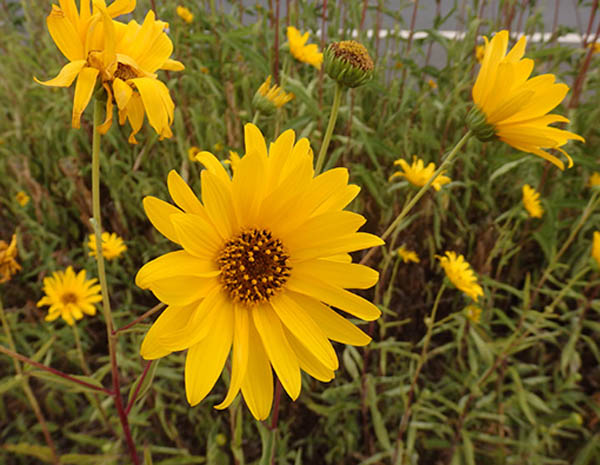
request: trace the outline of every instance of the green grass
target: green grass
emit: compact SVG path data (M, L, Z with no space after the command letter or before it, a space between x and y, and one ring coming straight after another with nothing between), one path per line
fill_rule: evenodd
M382 273L376 288L364 292L384 313L375 323L361 326L374 337L366 349L336 344L341 366L331 384L304 377L301 397L293 403L283 394L274 453L276 464L389 464L399 443L405 464L591 464L600 462L600 335L600 275L590 256L592 234L600 228L600 212L593 210L541 288L538 283L582 215L594 191L585 185L592 172L599 171L599 55L592 56L588 71L583 72L587 49L553 43L528 43L527 56L536 59L536 74L550 72L571 86L583 75L583 89L577 105L567 108L572 92L556 111L571 118L570 129L587 139L567 146L576 166L563 172L531 154L523 154L500 142L468 141L448 174L453 182L424 196L396 234L367 263ZM0 238L6 241L18 230L21 272L0 287L8 324L18 353L68 373L83 375L72 328L61 321L44 322L46 311L34 305L42 296L42 278L69 265L97 276L95 262L84 245L91 230L91 104L78 131L70 128L73 88L55 90L34 83L54 76L65 62L47 31L45 21L51 2L1 2L0 48ZM273 69L275 28L268 9L251 7L240 24L239 11L211 14L209 4L190 5L196 20L188 27L175 15L175 2L156 2L158 17L169 22L175 57L187 66L183 73L161 73L176 104L173 139L160 141L146 122L135 147L127 143L129 128L114 124L102 143L101 186L103 227L124 237L129 251L107 268L115 325L123 326L158 303L151 293L135 287L133 276L145 262L175 248L151 226L142 208L142 198L149 194L167 200L166 173L175 168L199 194L201 165L187 160L190 145L211 151L226 161L229 149L243 154L243 125L253 119L253 93ZM435 30L464 12L466 38L452 41L435 34L413 41L409 52L406 40L361 38L377 63L374 81L344 95L326 166L346 166L362 192L349 208L368 218L364 230L381 235L415 189L403 181L388 182L395 159L417 156L437 164L463 135L477 66L473 55L476 33L489 35L506 27L506 14L513 6L527 33L543 31L541 12L549 2L488 2L488 10L500 3L494 22L476 17L482 1L457 1L447 17L436 18ZM273 440L265 425L255 421L240 398L225 412L212 409L226 394L227 373L200 406L188 406L183 383L184 352L160 359L149 386L128 417L138 449L153 464L257 464ZM62 384L23 364L24 376L17 376L11 358L0 356L0 462L8 464L45 463L51 457L40 425L21 386L27 378L63 463L92 464L130 463L113 399ZM313 68L296 61L283 48L279 51L280 73L289 66L284 88L297 96L280 111L281 130L291 128L308 139L318 154L336 84ZM426 361L409 398L432 308L445 277L435 258L448 250L463 254L476 271L485 292L479 325L467 319L463 310L471 302L450 285L441 296ZM77 324L91 377L106 387L111 383L104 322L100 313ZM153 317L119 336L117 354L123 393L127 396L145 367L138 350ZM343 38L361 22L363 2L344 2L341 10L330 0L326 27L328 39ZM391 17L397 29L407 29L413 2L372 1L364 14L375 24L379 15ZM299 0L291 22L303 30L321 29L321 4ZM527 183L540 190L545 214L541 220L529 219L521 204L521 186ZM392 254L401 243L418 252L420 264L402 264ZM276 118L260 117L258 124L268 140L273 140ZM426 60L429 46L446 56L436 67ZM151 4L140 0L133 17L141 21ZM31 195L31 202L23 208L14 199L20 189ZM279 35L284 44L286 18L282 16ZM401 419L411 403L411 416L401 428ZM426 83L430 77L439 85L434 91ZM593 269L570 283L589 264ZM10 345L3 331L0 345Z

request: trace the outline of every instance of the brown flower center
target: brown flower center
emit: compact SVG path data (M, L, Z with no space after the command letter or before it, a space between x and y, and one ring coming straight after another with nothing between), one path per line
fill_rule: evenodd
M134 69L130 66L119 62L116 70L114 74L114 78L119 78L124 81L138 77Z
M66 305L70 304L75 303L78 301L77 297L74 293L70 292L66 292L61 296L61 300L62 304Z
M221 280L224 287L233 301L250 306L267 301L274 295L279 292L289 277L291 268L287 265L288 257L280 240L273 237L269 231L253 228L244 231L234 238L226 242L217 260L221 270Z
M349 63L354 67L368 72L374 68L374 64L365 47L358 42L351 40L349 41L335 42L331 44L332 50L335 56Z

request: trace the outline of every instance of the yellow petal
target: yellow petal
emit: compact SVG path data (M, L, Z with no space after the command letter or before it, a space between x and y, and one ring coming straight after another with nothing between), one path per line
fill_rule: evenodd
M159 300L169 305L180 306L188 305L198 301L208 294L214 287L218 285L218 280L213 277L206 278L190 276L177 276L153 281L148 286Z
M131 98L133 90L129 85L119 78L115 78L113 81L113 91L114 95L117 105L120 110L125 109Z
M334 377L334 371L328 368L303 345L289 330L284 327L284 331L287 338L298 359L301 369L307 372L311 376L323 382L330 382Z
M238 231L238 224L232 200L231 192L227 185L221 181L218 177L208 171L201 172L201 180L202 198L205 209L214 227L222 238L231 238L234 231Z
M255 125L251 123L247 123L244 127L244 131L245 151L247 155L252 152L256 152L260 157L265 158L267 157L267 150L266 143L264 137L259 129Z
M56 77L47 81L43 82L34 77L35 82L47 86L65 87L69 87L75 79L87 62L84 60L77 60L71 62L64 66Z
M145 336L141 346L140 352L142 357L147 360L153 360L168 355L171 351L161 346L158 341L160 336L171 332L178 331L186 327L192 315L193 309L195 305L184 307L174 307L170 306L166 308L154 323L148 332Z
M136 0L115 0L108 6L107 11L111 18L114 18L118 16L132 12L135 8L136 4Z
M216 254L222 246L223 241L215 232L214 228L205 221L199 215L179 213L181 214L172 215L170 218L176 232L179 242L187 252L199 258L206 260L214 260Z
M209 171L220 179L225 185L231 185L231 180L227 172L220 161L211 153L206 151L201 151L196 156L196 160L202 164Z
M110 128L112 124L113 116L113 98L112 93L108 84L104 83L103 87L107 93L106 109L106 113L105 120L97 129L100 134L105 134Z
M174 71L181 71L185 69L185 66L180 62L176 60L171 59L167 59L162 65L159 69Z
M177 276L192 276L204 278L216 277L220 273L214 262L195 257L184 250L167 253L145 264L137 273L135 279L136 285L146 290L154 281Z
M260 337L251 318L248 325L249 331L249 343L248 363L246 373L241 388L244 399L248 407L255 419L260 420L265 420L269 415L271 409L273 398L273 378L271 366Z
M80 122L81 116L90 101L94 88L98 74L98 69L88 67L84 67L79 74L76 85L74 98L72 120L72 128L80 128Z
M51 36L58 48L69 61L75 61L85 59L84 48L79 37L78 31L76 30L74 25L60 8L52 4L52 9L46 21Z
M358 232L344 236L335 236L329 239L325 239L321 242L315 242L308 248L301 250L295 250L293 253L294 260L300 261L318 258L323 258L342 253L348 253L385 244L379 237L368 233Z
M166 91L168 93L163 83L155 79L142 77L144 78L135 78L131 80L135 85L139 92L150 124L156 132L160 135L168 128L168 113L163 103L163 98L160 94Z
M143 207L148 218L155 228L168 239L178 244L179 240L173 224L170 219L171 215L178 214L182 211L170 204L152 196L148 196L143 199Z
M128 143L136 144L135 134L139 132L142 126L144 118L144 109L142 101L140 96L137 92L133 92L128 104L126 108L126 114L132 128L132 131L128 139Z
M343 263L334 261L318 259L319 260L311 260L300 263L292 263L292 268L296 271L309 275L335 286L352 289L366 289L371 287L377 283L379 276L378 272L364 265L348 263Z
M201 216L206 221L208 221L208 217L202 205L187 183L183 179L175 170L171 170L168 175L167 183L169 192L173 200L177 205L179 207L187 213L192 213Z

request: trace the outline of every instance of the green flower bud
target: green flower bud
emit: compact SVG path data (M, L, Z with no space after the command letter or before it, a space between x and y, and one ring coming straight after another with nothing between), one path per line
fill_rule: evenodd
M351 40L331 43L324 52L324 68L328 75L341 85L351 88L357 87L371 80L373 76L374 64L365 47L356 41Z

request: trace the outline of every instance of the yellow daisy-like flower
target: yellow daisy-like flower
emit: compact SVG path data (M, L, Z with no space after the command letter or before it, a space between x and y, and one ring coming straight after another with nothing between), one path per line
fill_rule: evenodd
M591 187L600 186L600 173L597 172L593 172L588 181L588 186Z
M192 12L187 8L181 5L178 5L176 9L176 14L183 20L187 23L189 24L193 22L194 16Z
M402 259L403 262L407 263L412 262L417 263L421 262L416 252L408 249L403 245L398 248L397 251L398 256Z
M21 266L16 262L17 250L17 236L15 232L12 236L10 244L7 244L4 240L0 240L0 284L3 283L8 282L14 274L21 270Z
M485 54L485 46L483 45L477 45L475 49L475 57L477 61L477 62L481 63Z
M593 235L592 256L593 259L595 260L599 267L600 267L600 231L595 231Z
M18 204L22 207L26 206L29 203L30 199L29 195L23 191L19 191L15 196L15 198Z
M594 43L589 43L587 46L592 49L592 52L593 54L600 53L600 42L592 42Z
M479 306L474 305L470 305L466 307L464 311L467 318L474 323L479 323L480 321L482 310Z
M544 210L543 209L540 202L540 195L537 191L527 184L522 187L522 201L525 208L531 217L536 218L542 218Z
M116 0L106 8L105 0L95 0L92 12L88 1L82 1L79 13L73 0L60 0L60 7L53 5L47 20L48 29L57 46L70 63L64 66L57 77L43 83L35 78L38 83L48 86L69 87L77 77L72 116L72 127L79 128L81 116L92 96L98 78L106 92L106 120L98 128L99 132L106 133L112 124L113 107L116 102L119 112L119 122L122 126L128 119L132 129L129 139L129 143L137 143L135 135L141 128L146 113L150 124L161 138L173 136L170 127L173 120L174 105L167 88L154 73L160 69L179 71L185 69L181 63L169 58L174 47L164 31L166 23L156 20L153 12L149 11L142 25L133 20L126 24L110 19L132 11L135 6L135 0Z
M433 79L429 79L427 82L428 86L432 89L437 89L438 87L437 83Z
M245 152L231 178L219 160L207 151L197 155L205 167L201 175L202 202L174 170L168 174L168 187L175 206L153 197L144 198L144 210L157 230L183 248L164 255L144 265L136 275L136 285L151 291L168 306L145 336L140 353L146 359L157 359L175 351L188 349L185 366L185 384L188 403L197 405L214 386L231 351L232 367L231 380L226 398L216 408L227 408L240 390L254 418L262 420L269 415L273 397L272 367L290 397L295 400L301 389L300 369L319 380L331 381L338 366L337 356L329 340L355 345L366 345L371 339L332 308L333 307L370 322L381 315L375 305L346 289L368 289L378 281L378 272L353 262L348 253L383 244L382 239L357 230L366 222L361 215L344 210L361 189L348 183L348 169L337 168L315 176L312 151L307 139L295 140L294 130L287 130L267 149L264 137L256 126L248 123L245 127Z
M529 79L534 65L532 59L522 59L526 44L526 39L524 35L507 54L509 32L505 30L498 33L488 42L487 37L484 57L472 93L475 107L467 119L470 127L481 140L491 140L494 136L519 150L535 154L554 164L562 170L564 166L564 162L542 149L555 149L564 154L568 160L570 168L573 163L571 157L560 147L571 139L585 141L582 137L574 133L548 126L550 123L570 121L561 115L547 113L561 103L569 89L566 84L555 83L555 75L545 74Z
M83 318L83 313L92 316L96 314L96 308L94 304L101 300L100 285L96 284L96 278L86 280L86 271L83 270L76 274L70 265L65 271L58 271L53 273L51 277L44 278L43 285L45 296L36 303L38 307L45 306L49 306L48 313L45 319L47 321L52 321L61 316L69 325L74 325L74 320L79 320Z
M198 147L194 146L193 146L188 149L188 157L190 161L196 161L196 158L197 154L201 152L201 151Z
M110 260L117 258L124 252L127 250L127 246L124 244L123 239L114 233L103 232L101 236L102 240L102 254L105 259ZM97 251L95 234L89 234L88 240L89 256L96 257Z
M483 296L483 290L478 283L475 275L468 262L465 261L464 257L460 254L457 256L455 252L451 251L446 251L444 256L436 256L440 261L440 263L450 281L460 290L475 301L477 301L479 296Z
M435 165L432 161L425 167L422 159L413 156L413 162L410 166L404 159L399 159L394 162L394 165L398 165L402 167L403 172L399 171L394 173L390 176L390 181L397 177L405 177L407 181L416 186L421 187L427 183L434 173L436 169ZM436 178L431 185L437 191L441 190L442 185L449 183L452 180L448 177L441 174L436 177Z
M293 93L287 93L280 87L277 84L271 85L271 75L266 80L258 89L253 99L254 106L260 111L266 114L272 114L276 109L280 108L295 97Z
M292 26L287 26L287 36L291 54L299 61L310 64L320 70L323 60L323 54L318 51L318 46L314 44L305 45L308 39L310 34L308 31L301 35L298 29Z

